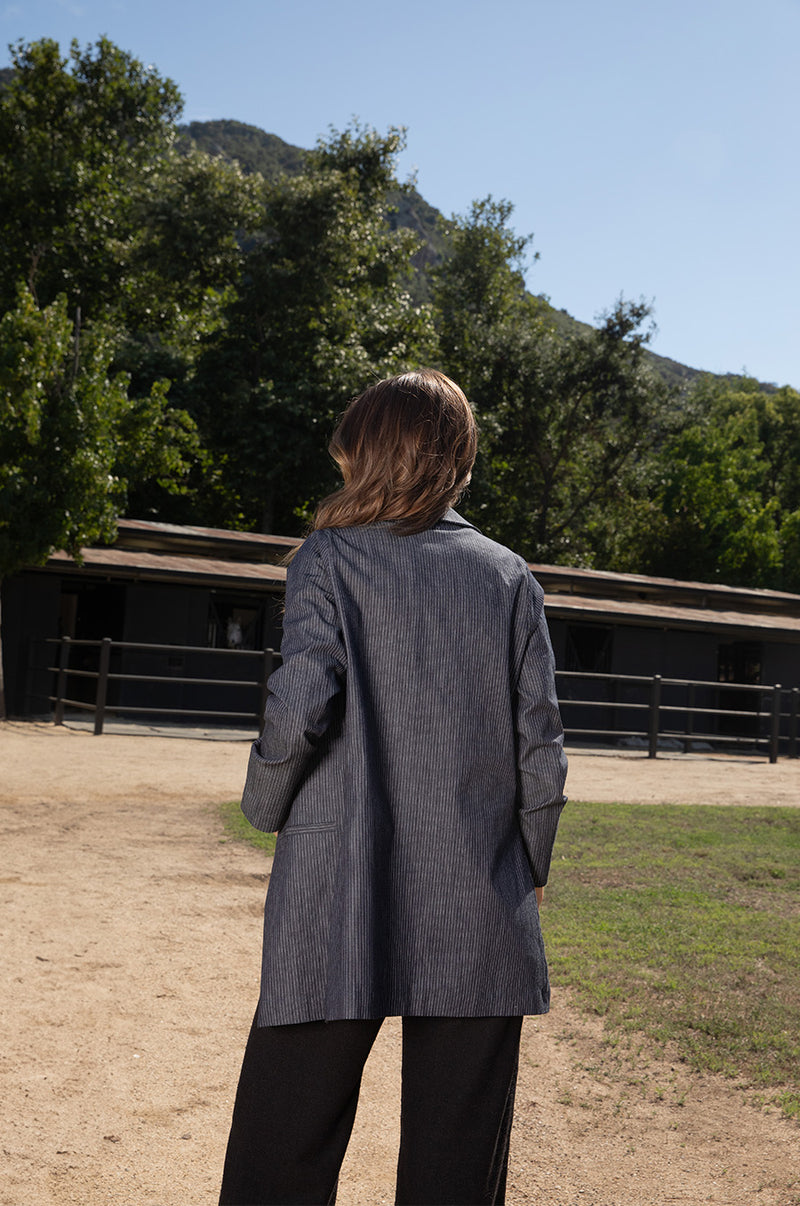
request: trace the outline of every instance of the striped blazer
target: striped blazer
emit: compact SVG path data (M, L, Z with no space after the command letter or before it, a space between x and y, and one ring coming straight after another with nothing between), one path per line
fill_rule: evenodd
M423 533L400 537L386 524L314 531L302 545L288 571L281 667L270 678L264 732L251 751L242 808L253 826L279 834L266 907L258 1025L394 1015L469 1016L536 1014L549 1009L549 982L533 886L546 883L567 772L541 589L520 557L486 538L453 510Z

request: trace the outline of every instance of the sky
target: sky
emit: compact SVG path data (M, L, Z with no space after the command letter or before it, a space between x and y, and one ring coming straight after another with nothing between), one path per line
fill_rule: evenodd
M490 195L513 202L515 231L533 236L527 285L580 320L594 322L621 297L651 302L657 327L652 350L694 367L714 372L747 373L761 380L800 387L800 0L421 0L389 5L376 0L224 0L0 0L0 43L53 37L65 52L72 37L84 45L103 35L177 82L185 98L184 120L230 118L251 123L303 148L355 118L384 132L393 125L407 127L407 145L398 162L403 179L413 173L422 196L447 215L467 213L473 200Z

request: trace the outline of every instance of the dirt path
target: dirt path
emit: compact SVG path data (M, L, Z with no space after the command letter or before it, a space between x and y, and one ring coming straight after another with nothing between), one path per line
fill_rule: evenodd
M101 1206L202 1206L214 1204L238 1063L256 995L262 906L268 867L261 853L223 838L214 803L238 795L247 759L244 743L104 735L26 724L0 725L0 797L3 996L0 1005L4 1041L0 1067L3 1164L0 1180L1 1206ZM680 1067L631 1050L621 1057L603 1043L601 1025L582 1017L556 988L551 1015L525 1022L508 1206L661 1206L666 1203L777 1206L800 1204L800 1131L775 1114L758 1110L724 1080L690 1077ZM572 798L797 804L800 764L698 759L648 760L580 754L573 758L569 789ZM368 1065L356 1129L342 1177L339 1206L390 1204L397 1135L399 1036L396 1022L386 1023Z

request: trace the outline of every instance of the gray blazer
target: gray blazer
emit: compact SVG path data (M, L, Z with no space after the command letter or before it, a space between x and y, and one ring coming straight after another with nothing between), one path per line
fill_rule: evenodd
M451 509L432 529L400 537L386 524L315 531L302 545L288 571L281 667L270 677L264 734L253 746L241 808L257 829L279 832L266 909L258 1025L394 1015L487 1016L543 1013L549 1008L549 982L533 886L546 883L567 772L541 589L520 557L488 539Z

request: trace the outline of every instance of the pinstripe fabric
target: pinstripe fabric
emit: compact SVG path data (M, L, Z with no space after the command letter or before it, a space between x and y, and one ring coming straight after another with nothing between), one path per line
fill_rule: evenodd
M306 540L289 569L281 666L270 679L264 733L251 752L242 808L256 828L279 832L266 909L258 1025L386 1016L495 1016L546 1012L550 1000L547 970L533 887L546 882L567 771L541 590L520 557L483 536L452 510L424 533L400 538L386 525L317 531Z

